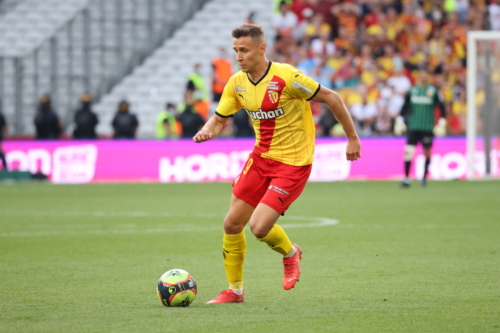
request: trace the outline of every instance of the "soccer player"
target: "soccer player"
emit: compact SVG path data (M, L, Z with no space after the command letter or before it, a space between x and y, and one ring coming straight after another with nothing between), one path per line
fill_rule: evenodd
M283 228L276 223L302 191L310 174L312 165L315 139L315 130L309 100L327 104L344 128L348 139L346 154L347 160L353 161L361 157L361 146L351 118L343 102L337 93L323 87L290 65L270 62L265 55L266 47L264 33L260 25L244 24L232 31L234 53L241 70L232 76L224 89L221 100L215 113L192 139L199 143L215 138L232 115L242 108L249 114L256 133L256 144L239 177L234 181L229 211L224 220L223 257L229 288L207 303L236 303L243 302L243 265L246 252L245 226L249 221L251 230L256 239L267 244L270 248L283 256L284 273L283 286L285 290L293 288L300 276L299 262L302 252L301 248L290 241Z
M406 117L407 129L407 144L405 148L404 169L405 173L405 177L400 186L403 188L408 188L411 182L409 175L412 159L417 145L420 141L424 151L425 159L424 174L419 185L426 188L426 182L428 170L430 164L431 152L434 134L441 136L445 134L446 126L445 109L442 95L438 88L430 84L428 71L425 67L418 70L417 84L411 88L406 95L404 104L401 112L401 116L396 119L395 131L397 132L398 125L403 125L404 130L404 120ZM437 106L440 110L441 117L435 127L435 110Z

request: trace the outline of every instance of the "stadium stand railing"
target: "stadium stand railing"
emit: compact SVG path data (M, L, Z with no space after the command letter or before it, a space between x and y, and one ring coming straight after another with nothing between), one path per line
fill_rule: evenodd
M10 125L10 134L19 135L29 135L34 133L33 119L39 96L50 93L54 108L58 113L64 124L69 124L78 102L78 96L84 93L92 94L95 101L108 92L118 82L128 74L168 38L208 0L41 0L24 0L0 18L0 97L2 98L0 106Z
M213 58L218 55L220 47L226 48L228 52L232 52L232 43L231 30L245 22L251 12L257 13L257 23L262 25L267 34L268 50L273 43L273 30L271 25L272 9L272 1L266 0L254 0L250 2L222 0L213 0L208 3L169 39L127 77L113 88L110 94L103 97L99 103L95 105L94 109L99 115L101 121L97 128L98 134L111 134L111 120L120 100L126 98L130 103L132 112L137 114L141 123L137 133L139 137L154 137L155 121L156 116L164 107L167 101L175 104L182 102L188 79L188 75L192 72L195 64L201 64L201 73L210 92L212 67L211 63Z

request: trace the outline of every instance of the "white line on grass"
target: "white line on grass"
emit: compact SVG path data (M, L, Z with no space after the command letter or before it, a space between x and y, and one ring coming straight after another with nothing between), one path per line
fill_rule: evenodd
M112 229L77 231L51 231L29 232L10 232L0 233L0 237L18 237L41 236L78 235L107 235L111 234L164 233L217 231L222 229L222 225L210 227L204 225L186 224L165 228L147 229L135 229L128 227L125 229ZM60 216L114 217L132 218L149 217L177 217L200 218L223 218L224 214L198 213L172 213L166 212L158 213L142 212L138 211L134 212L116 212L96 211L92 212L74 211L55 212L43 211L1 211L0 215L13 216L51 216L55 217ZM286 228L296 228L319 227L337 225L339 220L323 217L289 216L285 216L284 220L291 220L308 221L308 223L285 223L280 225Z

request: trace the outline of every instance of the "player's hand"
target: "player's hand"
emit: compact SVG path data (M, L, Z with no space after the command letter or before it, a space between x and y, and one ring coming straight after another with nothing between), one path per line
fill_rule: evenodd
M434 127L433 132L435 136L440 137L445 136L446 134L446 119L444 118L440 118L437 125Z
M348 161L354 161L361 157L361 145L359 137L354 139L349 139L346 150L346 157Z
M396 136L400 136L404 133L406 132L407 128L404 122L404 118L402 116L398 116L395 120L394 129L394 133Z
M201 130L193 137L193 141L197 143L201 143L209 140L214 138L214 137L213 133L209 133L203 130Z

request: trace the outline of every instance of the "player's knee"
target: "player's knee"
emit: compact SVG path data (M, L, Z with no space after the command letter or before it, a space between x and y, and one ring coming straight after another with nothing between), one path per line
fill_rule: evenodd
M245 225L245 224L235 220L227 216L226 217L223 222L224 230L225 234L236 234L240 233L243 229Z
M416 147L415 145L406 145L405 148L405 161L411 161L413 157Z
M267 226L260 224L251 222L250 225L250 227L251 231L256 238L262 238L266 237L270 230L271 229Z

